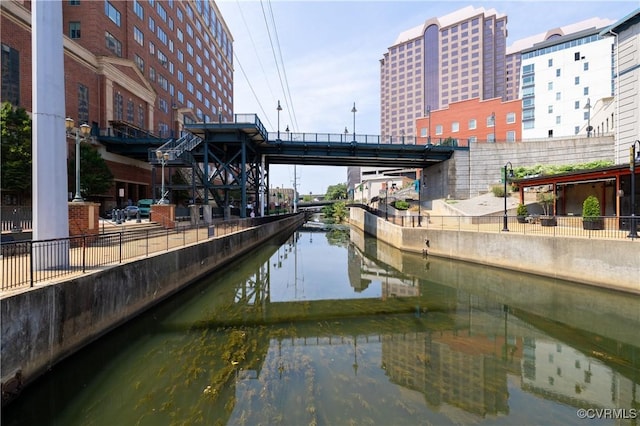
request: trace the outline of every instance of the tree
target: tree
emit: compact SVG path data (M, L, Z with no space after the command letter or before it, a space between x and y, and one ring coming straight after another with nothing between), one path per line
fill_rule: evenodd
M83 198L100 195L107 193L113 184L113 175L109 169L105 161L101 156L96 148L86 143L80 143L80 168L81 172L80 177L80 191ZM68 169L68 180L71 189L75 184L75 152L69 160ZM75 192L75 188L69 190L69 192Z
M8 102L3 102L1 108L0 117L1 139L1 170L0 183L3 189L17 194L19 204L23 204L30 194L32 186L32 121L24 108L15 108Z
M325 196L327 200L347 199L347 183L340 183L342 184L333 185L329 186Z

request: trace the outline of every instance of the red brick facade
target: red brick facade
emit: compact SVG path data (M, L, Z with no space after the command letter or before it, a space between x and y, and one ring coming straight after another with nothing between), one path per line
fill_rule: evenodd
M457 140L459 146L468 146L468 141L485 142L494 140L499 143L521 141L522 137L522 113L521 100L502 102L499 98L482 101L475 98L468 100L452 103L445 109L431 111L431 118L425 117L416 120L418 143L422 144L427 143L428 135L431 134L431 141L434 145L450 137ZM495 113L495 126L492 125L492 117ZM431 125L431 131L429 134L429 125Z
M88 202L71 202L68 204L69 208L69 236L90 235L98 235L100 226L99 217L100 204Z
M114 122L125 123L155 135L160 143L178 132L185 121L212 121L220 108L223 119L230 119L233 112L233 89L232 38L218 9L212 1L127 1L119 0L70 2L66 0L60 2L63 14L65 98L65 116L72 118L77 126L86 121L92 128L92 136L114 136ZM3 0L0 18L0 34L3 47L17 54L19 65L19 97L17 106L32 111L31 1ZM94 200L100 200L103 212L143 198L153 198L151 172L146 158L133 159L111 154L105 157L116 182L107 194L92 194ZM112 51L107 44L107 32L117 40L119 52ZM74 153L73 141L71 137L68 141L68 154ZM72 38L71 23L77 26ZM72 180L69 184L69 192L74 192ZM88 105L83 106L81 92Z

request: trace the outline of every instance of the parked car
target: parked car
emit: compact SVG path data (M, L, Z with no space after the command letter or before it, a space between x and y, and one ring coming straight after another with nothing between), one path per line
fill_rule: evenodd
M139 208L141 218L142 217L149 217L150 213L151 205L155 204L155 201L152 199L140 199L137 204L138 209Z
M138 207L139 206L132 205L131 206L127 206L123 209L124 213L126 219L133 219L137 218L138 212L140 211Z

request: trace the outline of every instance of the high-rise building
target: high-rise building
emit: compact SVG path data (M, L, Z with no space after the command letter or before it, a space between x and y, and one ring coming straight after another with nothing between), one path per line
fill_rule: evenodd
M183 123L224 120L230 118L233 112L233 38L213 0L160 1L156 0L121 1L117 0L95 1L66 0L59 2L63 12L65 93L65 115L79 124L88 123L99 144L101 136L129 136L133 134L158 139L158 145L168 138L177 136ZM0 2L2 90L0 99L32 111L31 38L31 1L10 0ZM129 199L151 198L151 168L145 158L135 162L123 154L117 155L106 145L99 148L116 179L111 194L104 194L103 207L107 209Z
M517 95L517 89L507 90L507 67L506 56L507 16L492 9L476 8L469 6L438 18L430 18L423 24L401 33L380 61L381 117L381 134L387 136L416 135L415 119L426 116L426 110L434 110L446 107L449 103L474 98L486 99L497 98L508 100Z
M521 49L521 86L523 139L575 136L573 135L591 136L602 133L599 123L602 110L607 104L600 100L614 96L613 77L613 38L603 37L599 33L613 22L605 19L593 18L530 37L518 42L528 47ZM605 132L613 129L613 117L602 117L611 126L605 125ZM612 108L606 116L614 114Z

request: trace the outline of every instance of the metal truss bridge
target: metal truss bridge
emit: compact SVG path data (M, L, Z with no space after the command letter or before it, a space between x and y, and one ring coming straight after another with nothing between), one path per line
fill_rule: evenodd
M427 168L450 158L455 150L469 148L416 143L416 137L387 137L367 135L347 134L268 132L255 114L235 114L232 121L185 124L180 138L166 140L150 137L120 123L113 135L102 135L97 139L106 146L108 151L140 159L145 159L154 166L160 166L162 162L155 154L158 150L166 155L165 166L182 169L183 178L191 184L178 184L169 182L168 188L172 190L191 190L194 199L199 198L207 205L212 198L219 207L229 206L233 196L240 204L240 217L246 217L247 207L253 204L257 206L264 205L261 200L268 200L266 193L269 186L269 165L309 165L375 167Z

